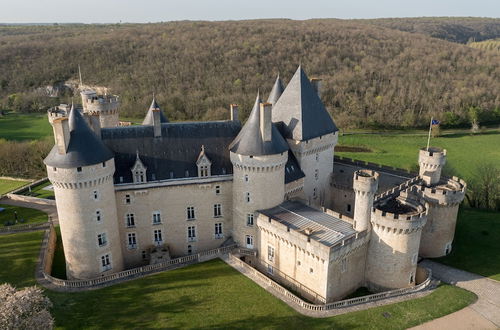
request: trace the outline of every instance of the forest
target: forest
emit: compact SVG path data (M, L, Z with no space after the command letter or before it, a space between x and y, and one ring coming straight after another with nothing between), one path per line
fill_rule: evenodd
M323 101L340 127L424 127L432 115L448 127L467 126L474 120L481 125L500 123L500 52L469 47L464 43L470 40L492 39L500 37L500 19L423 19L350 20L327 19L300 21L282 19L214 22L191 21L145 24L24 26L0 26L0 109L24 112L35 111L42 112L58 102L71 102L72 92L59 92L56 98L43 93L47 86L62 85L66 80L77 80L79 64L85 84L105 86L121 97L121 112L124 116L139 118L143 116L154 93L170 120L208 120L228 118L228 105L235 102L241 105L243 120L247 116L258 89L267 96L278 72L286 84L300 62L309 76L323 79Z

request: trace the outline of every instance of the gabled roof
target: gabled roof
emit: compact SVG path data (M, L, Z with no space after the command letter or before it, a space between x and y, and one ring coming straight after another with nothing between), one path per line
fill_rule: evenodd
M113 153L105 146L101 140L88 125L86 121L78 110L72 107L69 116L69 121L70 139L66 154L59 154L56 144L52 149L47 157L45 158L44 163L49 166L63 168L73 168L91 165L98 164L113 158Z
M311 84L309 80L300 65L273 109L273 122L283 122L285 127L285 137L300 141L307 140L338 131L338 129L323 104L317 93Z
M206 156L205 147L203 144L201 147L201 150L197 160L196 163L198 165L203 162L211 164L211 162L207 155Z
M268 98L267 102L272 104L274 106L282 94L284 90L284 86L281 79L280 80L279 74L275 82Z
M279 154L289 149L288 145L274 124L272 126L272 130L271 141L263 141L260 130L260 104L261 102L260 95L258 94L253 108L246 123L229 147L230 151L238 154L250 156L255 156Z
M167 118L164 114L157 102L155 98L153 98L152 102L148 111L143 121L142 125L153 125L153 110L159 110L160 112L160 122L163 123L167 123L169 122Z

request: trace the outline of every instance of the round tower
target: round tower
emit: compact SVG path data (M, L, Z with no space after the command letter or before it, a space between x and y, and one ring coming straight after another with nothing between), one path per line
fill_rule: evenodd
M67 275L69 279L88 279L123 270L123 261L118 226L113 177L115 169L113 154L92 131L78 110L72 109L68 118L60 118L53 121L56 144L44 161L47 167L48 177L54 188L62 240L65 254Z
M288 145L271 121L271 103L261 103L258 95L254 107L245 125L230 146L230 158L233 165L233 237L238 246L258 249L256 218L256 211L277 206L284 201L285 187L285 166L288 160Z
M366 274L366 282L369 289L373 292L415 286L416 271L421 233L427 219L426 208L416 199L402 191L399 197L382 201L380 205L373 208L371 216L372 230L368 251Z
M119 125L119 100L118 96L114 95L98 95L95 91L91 90L85 90L81 92L82 102L84 113L88 113L92 115L99 115L102 128L115 127Z
M446 150L437 147L421 148L419 154L419 175L424 181L427 186L433 185L438 183L441 177L441 172L443 167L446 162Z
M422 196L428 204L428 219L426 224L423 229L419 253L422 257L433 258L445 256L451 252L455 231L459 205L464 199L466 187L466 182L456 177L452 177L439 185L431 187L420 187Z
M378 188L378 184L379 174L372 170L359 170L354 173L353 183L353 187L355 194L354 219L353 228L359 232L370 229L370 222L374 196Z

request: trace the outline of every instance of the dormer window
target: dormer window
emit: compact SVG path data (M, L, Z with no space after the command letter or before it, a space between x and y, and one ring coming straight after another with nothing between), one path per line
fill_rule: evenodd
M206 154L204 145L202 145L200 154L199 155L196 164L198 168L198 176L201 177L207 177L211 176L211 164L212 164L210 160Z
M133 181L135 183L143 183L147 182L146 173L147 168L145 166L142 162L139 156L138 152L137 151L136 160L136 161L134 165L131 169Z

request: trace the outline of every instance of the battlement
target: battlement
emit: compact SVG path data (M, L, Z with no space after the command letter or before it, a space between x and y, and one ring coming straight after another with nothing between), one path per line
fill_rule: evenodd
M115 95L98 95L95 91L91 90L85 90L81 92L81 97L84 110L85 113L98 114L117 114L119 105L119 97ZM106 124L102 126L107 126Z
M399 197L391 199L384 204L373 208L372 210L371 221L375 229L385 231L383 230L391 231L396 234L408 234L423 227L427 220L427 208L422 202L418 200L418 196L414 196L413 193L416 189L414 186L401 193Z
M441 183L436 186L431 187L421 186L417 186L425 200L431 203L436 203L440 205L455 205L460 204L463 200L465 196L466 186L466 182L458 177L454 177Z

